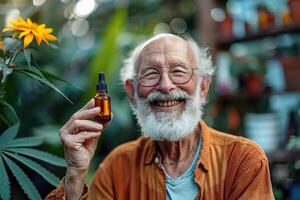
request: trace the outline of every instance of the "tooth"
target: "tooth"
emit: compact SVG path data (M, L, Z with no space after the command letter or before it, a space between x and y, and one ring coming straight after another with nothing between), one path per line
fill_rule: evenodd
M160 100L162 101L157 101L156 104L157 105L161 107L170 107L178 105L180 102L179 100Z
M168 101L167 104L168 107L173 106L171 104L173 103L170 101Z

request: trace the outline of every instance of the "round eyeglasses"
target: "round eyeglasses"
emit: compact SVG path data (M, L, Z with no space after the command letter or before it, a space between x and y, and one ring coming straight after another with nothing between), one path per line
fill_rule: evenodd
M162 73L160 68L152 66L139 70L141 71L136 75L140 84L143 86L148 87L156 86L160 81L162 76ZM193 74L193 71L197 68L193 68L188 66L183 66L179 65L174 67L173 67L168 70L168 74L171 81L175 84L183 84L188 82L191 78Z

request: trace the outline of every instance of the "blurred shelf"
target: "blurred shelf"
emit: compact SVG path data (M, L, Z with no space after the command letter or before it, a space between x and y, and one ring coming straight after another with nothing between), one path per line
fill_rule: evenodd
M288 33L300 33L300 25L291 25L278 29L271 29L268 31L257 33L250 34L245 37L241 38L225 39L219 39L217 42L219 48L222 49L228 49L230 46L231 45L235 43L252 41L265 38L266 37L272 37Z
M262 92L256 95L250 95L242 92L234 94L229 94L219 95L217 96L217 100L222 103L237 103L241 102L257 100L261 100L262 97L270 97L273 95L279 95L292 94L299 93L300 95L300 90L284 90L286 91L276 92Z
M268 157L269 161L271 164L280 163L292 163L298 161L296 160L300 160L300 150L276 150L278 151L269 152L271 153L266 153L267 157Z

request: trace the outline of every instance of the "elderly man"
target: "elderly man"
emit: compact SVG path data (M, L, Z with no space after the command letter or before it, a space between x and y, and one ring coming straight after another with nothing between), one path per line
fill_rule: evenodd
M213 69L210 56L204 49L198 47L194 41L169 34L160 34L148 40L137 47L126 62L121 74L126 92L142 131L142 136L135 141L124 144L112 151L100 165L89 188L85 184L85 180L89 166L94 154L98 140L106 124L101 124L88 120L99 114L100 109L94 106L94 99L73 115L60 131L60 136L65 148L65 155L67 163L67 169L66 176L57 189L52 192L46 199L111 199L123 200L138 199L172 199L189 200L194 199L219 200L226 199L230 200L243 199L274 199L271 184L267 157L258 145L244 138L222 133L207 126L202 119L202 109L210 85Z

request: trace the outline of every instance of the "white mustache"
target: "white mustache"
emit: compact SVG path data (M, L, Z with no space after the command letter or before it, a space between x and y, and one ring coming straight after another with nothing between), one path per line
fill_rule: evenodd
M148 103L155 101L159 101L174 100L187 100L192 98L187 92L180 90L176 91L172 91L168 94L163 93L158 91L152 92L147 96L144 100Z

